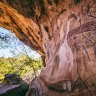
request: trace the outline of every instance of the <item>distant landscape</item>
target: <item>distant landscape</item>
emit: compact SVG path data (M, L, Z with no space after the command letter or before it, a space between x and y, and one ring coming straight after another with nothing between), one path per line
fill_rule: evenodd
M0 29L0 82L4 82L3 81L5 74L12 74L14 73L18 74L21 78L25 78L28 71L29 72L31 71L32 74L30 74L30 77L34 77L35 74L36 76L37 71L43 68L43 63L41 58L39 54L35 51L34 51L27 46L18 39L15 35L16 34L10 33L12 32L5 29L1 28Z

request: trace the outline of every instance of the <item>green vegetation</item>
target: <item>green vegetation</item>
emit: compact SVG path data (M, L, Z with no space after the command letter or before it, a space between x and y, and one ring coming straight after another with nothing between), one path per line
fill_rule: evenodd
M2 82L5 74L11 74L15 73L19 75L20 75L21 78L23 78L26 72L27 73L29 70L29 73L32 72L34 73L28 75L32 75L33 76L36 72L37 74L37 71L43 67L43 63L41 58L38 58L38 55L40 54L37 54L37 53L33 51L28 47L20 41L19 40L15 35L16 34L14 34L7 30L2 28L0 28L0 58L1 56L0 61L0 82ZM36 57L37 56L38 59L33 59L30 57L34 57L32 58ZM32 56L36 53L37 55L35 56ZM5 57L9 57L10 58L5 58Z
M26 73L31 70L32 70L36 73L39 69L43 68L43 62L41 58L37 60L35 60L31 58L26 55L20 55L15 58L2 58L4 57L0 58L0 82L2 82L5 74L17 73L17 74L21 76L19 77L23 77L25 73Z

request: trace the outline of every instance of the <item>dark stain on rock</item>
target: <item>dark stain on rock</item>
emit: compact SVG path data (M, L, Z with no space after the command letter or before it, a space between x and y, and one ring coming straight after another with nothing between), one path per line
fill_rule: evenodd
M4 12L0 7L0 18L4 13Z
M10 26L10 24L6 22L4 22L5 27L6 26Z
M46 26L44 27L46 32L50 32L48 30L48 27Z
M75 5L76 4L80 3L81 0L74 0Z
M77 20L77 16L75 14L71 14L68 18L69 19L73 18Z
M58 70L60 59L59 55L56 55L55 59L54 60L54 66L51 74L55 74L53 73L57 71L55 70Z
M54 61L57 63L61 62L60 61L60 58L58 54L57 56L56 56Z
M74 51L78 52L80 49L80 47L76 41L73 45L73 53Z
M61 93L65 92L65 91L62 86L62 83L60 82L58 82L54 84L51 84L51 86L48 86L48 89L54 91Z
M52 4L51 0L47 0L48 4L51 5L52 5Z
M59 2L59 0L54 0L55 4L57 5Z
M50 58L49 48L47 52L48 58Z

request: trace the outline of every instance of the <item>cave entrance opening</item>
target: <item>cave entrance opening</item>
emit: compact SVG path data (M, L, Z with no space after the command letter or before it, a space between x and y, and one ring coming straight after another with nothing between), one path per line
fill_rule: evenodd
M22 78L28 83L30 83L33 79L34 77L39 75L43 67L43 61L40 54L38 54L38 53L27 46L18 39L15 34L14 34L10 31L6 29L2 28L0 28L0 81L1 83L4 79L4 75L7 74L11 74L15 73L21 76L21 78Z

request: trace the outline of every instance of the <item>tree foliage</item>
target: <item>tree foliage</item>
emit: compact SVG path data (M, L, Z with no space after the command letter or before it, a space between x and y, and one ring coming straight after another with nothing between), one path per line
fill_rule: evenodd
M2 58L4 57L0 58L0 82L3 81L4 75L7 74L17 73L19 75L23 78L24 74L28 72L29 71L33 70L33 72L36 72L34 74L39 70L42 68L43 68L43 64L41 63L43 63L41 59L35 60L25 55L26 56L22 55L20 55L15 58Z
M13 34L9 31L5 29L1 28L0 31L0 50L2 49L6 49L7 52L9 50L11 54L12 52L12 57L10 57L8 54L9 53L4 52L4 54L8 55L8 57L9 57L11 58L4 58L5 57L0 58L0 81L2 81L4 77L5 74L11 74L15 73L19 75L23 78L24 74L28 72L28 71L32 71L33 69L34 74L29 74L31 75L35 75L37 71L43 67L42 64L43 63L41 59L38 58L38 60L30 58L32 57L34 58L33 56L29 57L29 55L31 55L33 51L28 47L26 46L21 42L20 41L15 35L16 34ZM1 55L3 54L1 53L0 53Z

